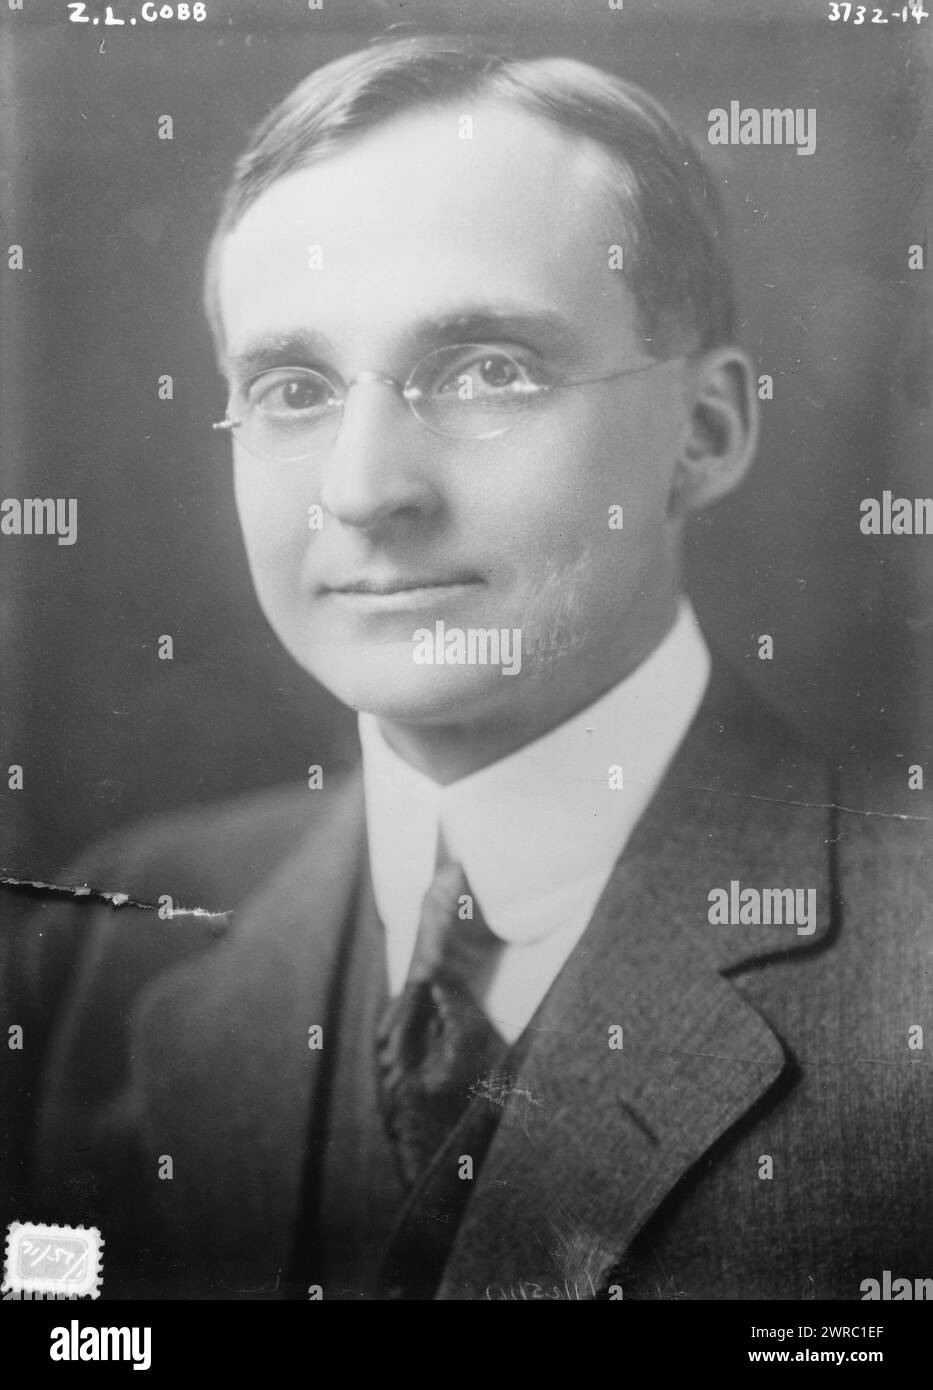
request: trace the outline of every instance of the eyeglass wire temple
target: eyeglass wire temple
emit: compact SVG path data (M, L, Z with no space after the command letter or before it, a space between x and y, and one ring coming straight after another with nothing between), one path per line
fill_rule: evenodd
M637 374L685 358L686 354L679 354L674 357L646 363L634 368L630 368L600 376L561 382L527 384L519 389L519 394L538 395L552 390L599 383ZM423 398L423 392L416 386L404 385L395 378L363 368L345 387L344 395L339 401L335 399L330 403L342 405L348 391L355 383L380 383L394 387L410 405ZM241 427L242 421L228 417L221 421L212 423L212 430L232 432Z

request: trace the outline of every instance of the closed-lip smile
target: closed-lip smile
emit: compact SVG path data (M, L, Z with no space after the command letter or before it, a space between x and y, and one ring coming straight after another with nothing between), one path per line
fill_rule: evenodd
M361 578L339 583L320 585L320 591L347 595L382 596L474 586L484 583L478 576L463 574L444 576L422 576L374 578Z

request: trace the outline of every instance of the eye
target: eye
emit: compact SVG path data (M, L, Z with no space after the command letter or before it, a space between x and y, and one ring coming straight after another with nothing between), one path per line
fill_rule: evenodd
M245 389L248 406L269 418L289 419L298 416L307 419L324 413L338 403L335 389L326 377L309 369L280 369L260 374Z
M530 367L511 354L501 349L474 347L444 349L434 360L435 373L429 389L434 396L455 395L461 400L489 401L529 396L542 388Z
M525 379L522 369L516 361L501 354L493 354L479 361L475 370L475 375L481 387L486 387L492 390L508 389Z

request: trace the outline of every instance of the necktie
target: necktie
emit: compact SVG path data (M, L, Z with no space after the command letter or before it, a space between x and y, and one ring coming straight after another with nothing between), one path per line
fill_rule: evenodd
M424 898L414 953L403 992L384 1011L377 1035L381 1107L386 1126L396 1150L403 1176L410 1186L417 1181L470 1101L477 1085L490 1075L508 1048L480 1009L471 991L487 976L502 946L475 908L461 866L443 859ZM464 898L472 904L472 917L460 915Z

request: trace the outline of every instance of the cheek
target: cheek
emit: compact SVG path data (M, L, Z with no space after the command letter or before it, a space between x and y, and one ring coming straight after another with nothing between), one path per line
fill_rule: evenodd
M284 476L273 483L258 471L254 459L236 459L234 469L235 498L248 559L257 588L266 591L287 587L291 578L297 574L310 537L308 505L295 480Z
M536 449L513 453L505 474L512 482L498 511L498 530L521 575L520 619L529 653L544 667L557 664L587 645L604 625L637 598L642 582L666 546L666 516L670 469L665 467L666 446L652 426L651 411L594 411L576 406L555 419ZM622 507L622 530L610 526L610 508Z
M650 409L594 409L578 399L547 419L547 428L516 444L502 465L501 489L492 505L491 523L527 573L537 581L552 573L566 571L568 582L576 582L582 560L618 555L618 531L609 529L610 515L617 521L620 506L628 550L650 543L665 522L672 469L668 456L671 451L653 421Z

